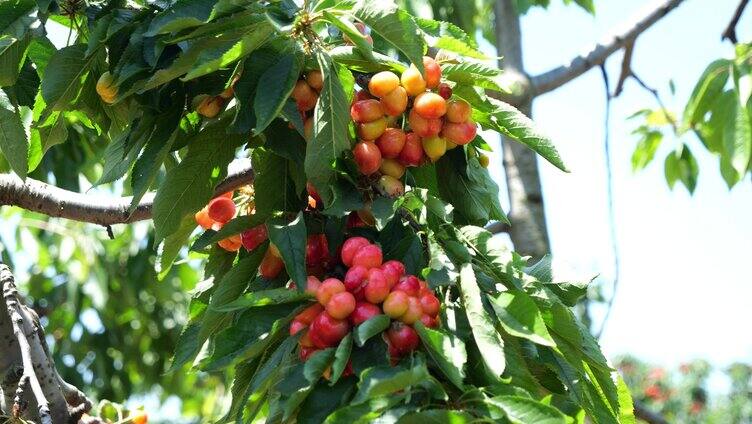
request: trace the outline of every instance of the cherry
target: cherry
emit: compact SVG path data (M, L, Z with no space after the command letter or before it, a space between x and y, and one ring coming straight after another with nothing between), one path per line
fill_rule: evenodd
M307 265L312 266L316 265L322 262L326 262L329 254L328 249L328 245L326 237L324 234L313 234L308 236L306 247L306 261Z
M367 91L369 90L360 90L355 93L354 97L354 101L356 102L364 100L373 99L375 98Z
M341 254L340 254L342 262L345 266L350 267L353 265L352 262L353 257L358 250L362 247L371 243L365 238L363 237L351 237L346 240L343 244L341 250Z
M383 134L376 140L376 144L384 158L397 158L405 145L406 135L402 130L397 128L386 128Z
M314 89L315 91L320 92L323 87L323 77L321 72L317 70L311 70L306 75L306 81L310 87Z
M469 104L463 100L456 99L458 100L450 100L447 102L446 115L446 120L452 123L463 123L469 120L471 116L472 110Z
M232 199L225 197L218 197L211 200L208 205L208 216L215 221L222 223L225 223L231 220L234 216L236 212L236 206Z
M382 174L390 176L396 179L401 179L405 172L405 166L395 159L383 159L379 170Z
M335 278L328 278L322 282L317 291L316 296L320 304L326 306L332 296L338 293L345 291L345 287L343 283L339 280Z
M374 142L358 142L353 150L354 159L361 173L365 175L370 175L378 171L381 163L382 154Z
M389 295L389 285L383 272L378 268L371 268L368 272L368 280L364 290L364 296L367 301L375 304L383 302L385 298Z
M385 299L382 306L385 314L393 319L399 318L407 312L409 300L409 296L403 291L392 291Z
M353 103L350 110L350 114L353 121L361 123L367 122L371 122L383 117L385 113L381 101L374 99L357 100Z
M438 94L431 92L426 92L418 95L413 102L413 110L422 117L426 119L437 119L442 117L446 112L446 100Z
M438 94L443 98L447 100L451 98L453 91L451 87L447 84L445 83L441 83L438 88Z
M463 123L445 123L442 129L442 136L456 144L463 145L467 144L475 138L477 131L477 126L471 122L465 122Z
M419 344L419 337L416 331L410 326L395 322L390 327L386 332L386 336L397 351L401 354L409 353L417 348Z
M382 263L383 257L381 248L374 244L368 244L357 250L353 256L352 261L352 266L362 266L368 269L379 267Z
M349 316L354 311L356 304L355 297L350 293L346 291L333 294L326 305L326 310L329 315L336 319L343 319Z
M399 86L399 77L391 71L384 71L376 73L372 76L368 84L368 88L371 94L377 97L382 97L393 91L393 90Z
M381 104L386 114L395 117L399 116L406 110L408 103L408 95L404 87L398 86L391 92L381 98Z
M362 301L357 302L354 310L350 316L350 320L353 325L358 325L364 322L373 317L381 314L381 309L376 305Z
M308 111L314 108L318 99L318 95L305 80L298 80L292 92L291 97L295 100L298 110L303 111Z
M394 177L389 175L382 175L379 179L377 186L379 190L384 196L391 197L397 197L403 195L405 190L404 186L401 181Z
M400 278L400 280L392 287L392 291L401 291L412 297L418 296L421 290L420 281L418 278L412 275L408 275Z
M274 256L278 258L281 258L281 254L277 246L272 243L270 243L268 249L270 253Z
M408 116L408 120L410 127L414 133L421 137L430 137L438 135L441 131L442 123L440 119L428 119L421 116L413 107Z
M488 168L488 167L490 163L490 157L484 154L479 154L478 159L480 165L484 168Z
M400 262L396 260L390 260L382 264L381 268L389 285L390 289L394 286L405 273L405 269L404 265Z
M306 330L303 334L299 340L299 345L302 347L306 347L311 348L309 347L314 347L314 344L310 336L310 331Z
M239 250L242 245L241 236L238 234L225 239L221 240L217 243L220 247L227 251L234 252Z
M319 205L323 205L322 199L321 198L315 188L311 182L307 182L306 185L306 190L308 194L315 202L317 206Z
M317 316L310 326L311 338L316 346L322 348L330 347L336 345L349 332L350 326L348 321L335 319L325 311Z
M212 227L215 222L208 214L208 205L195 214L195 219L197 224L205 229L213 228Z
M246 250L251 251L255 249L266 240L268 239L268 234L266 226L262 224L244 231L241 235L241 241L243 246Z
M420 288L418 296L422 296L425 294L434 294L432 290L429 288L427 283L423 280L419 280L418 279Z
M295 321L299 321L307 326L311 324L316 317L324 310L323 306L317 303L316 303L309 306L295 316L294 319Z
M422 146L425 153L431 160L432 162L436 161L444 155L446 151L446 144L445 140L437 136L432 137L422 138Z
M213 118L217 116L221 111L224 105L224 99L218 96L210 96L205 95L197 97L194 101L196 111L201 115L207 118Z
M440 67L436 61L433 58L426 56L423 57L423 62L425 73L425 79L427 87L430 89L438 87L440 83L442 72Z
M291 336L296 334L301 331L307 328L308 325L302 322L297 320L293 320L290 325L289 332Z
M420 138L417 134L411 132L406 134L405 144L399 156L399 162L406 166L419 166L423 160L424 153Z
M362 291L365 285L369 270L362 266L353 266L346 272L344 279L344 283L346 290L352 293L358 299L363 298L363 293Z
M131 424L147 424L148 422L148 416L146 412L140 411L134 414L130 420Z
M261 276L265 279L270 280L276 278L280 273L284 267L284 264L280 257L275 256L271 248L266 251L264 256L259 267L259 272Z
M401 78L401 83L409 96L416 96L426 91L426 82L420 72L414 64L411 64L409 68L402 73Z
M425 293L420 296L420 303L422 307L424 313L431 316L435 316L439 313L440 309L440 302L438 298L434 295L430 293Z
M408 297L408 307L406 312L399 318L403 323L408 324L413 324L419 320L423 314L423 310L420 301L417 297Z
M305 362L309 359L312 354L313 354L320 349L313 347L301 347L299 354L300 359Z
M387 123L386 118L382 117L370 122L359 123L357 127L358 136L363 140L374 140L383 134L387 127Z
M307 278L305 291L306 293L311 295L316 296L318 290L321 285L321 282L317 277L310 275Z
M446 139L444 139L446 147L446 151L451 150L459 146L459 145L450 140Z
M108 71L102 74L98 80L95 87L96 91L104 102L110 104L114 103L118 93L118 87L115 83L115 79L113 75Z
M439 321L438 317L432 316L427 315L429 314L423 314L420 319L420 320L423 324L425 326L429 328L437 328L439 325Z

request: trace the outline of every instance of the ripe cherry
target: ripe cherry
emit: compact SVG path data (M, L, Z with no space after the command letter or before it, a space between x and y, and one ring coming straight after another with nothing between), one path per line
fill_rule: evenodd
M243 246L246 250L251 251L255 249L266 240L268 239L268 234L266 226L262 224L244 231L241 235L241 241Z
M328 261L328 257L329 253L328 248L328 243L325 234L313 234L308 236L306 246L306 261L307 265L312 266Z
M316 303L309 306L295 316L294 320L299 321L306 325L310 325L313 321L324 309L322 305Z
M390 260L382 264L381 268L389 285L390 289L394 286L405 273L405 269L404 265L400 262L396 260Z
M439 119L429 119L425 118L416 112L416 111L413 107L408 116L408 120L410 127L414 133L421 137L430 137L438 135L441 131L442 127L442 121Z
M131 420L132 424L147 424L148 422L148 416L146 412L140 411L133 414Z
M378 181L377 188L381 194L387 197L397 197L403 195L405 191L404 186L402 182L396 178L390 175L382 175Z
M431 316L435 316L439 313L440 309L440 302L438 298L434 295L430 293L425 293L420 296L420 302L424 313L425 313Z
M208 206L206 206L196 213L195 216L196 223L200 226L205 229L211 229L215 222L209 215L208 212Z
M439 325L439 321L438 317L434 316L431 316L427 314L423 314L420 319L420 320L423 324L425 326L429 328L437 328Z
M399 162L406 166L419 166L422 162L424 157L424 153L420 138L416 133L411 132L406 134L405 144L399 156Z
M432 137L422 138L422 146L425 153L431 160L432 162L436 161L444 155L446 151L446 144L445 140L437 136Z
M459 99L447 101L446 120L453 123L463 123L469 120L471 116L472 110L469 104L463 100Z
M386 128L383 134L376 140L376 144L384 158L397 158L405 145L406 135L402 130L397 128Z
M397 319L407 312L409 300L409 296L403 291L392 291L385 299L382 306L385 314L393 319Z
M360 90L355 93L354 98L354 102L362 101L363 100L374 99L374 97L367 91L369 90Z
M447 84L445 83L441 83L438 88L438 94L443 98L447 100L451 98L453 91L451 87Z
M311 340L310 335L310 331L306 330L302 335L300 339L299 340L299 345L302 347L314 347L313 341Z
M356 251L352 259L352 266L362 266L368 269L379 267L382 263L383 257L381 248L374 244L369 244L362 247Z
M404 88L399 86L381 98L381 102L384 112L388 115L395 117L401 115L406 110L408 103L408 94Z
M379 170L382 174L390 176L396 179L401 179L405 172L405 166L401 164L398 160L394 159L383 159Z
M196 104L195 108L198 113L203 116L209 118L213 118L217 116L221 111L224 105L224 99L218 96L206 96L198 98L200 99Z
M311 70L306 75L306 81L310 87L314 89L315 91L320 92L323 87L323 77L321 72L317 70Z
M413 324L419 320L423 314L423 310L420 301L417 297L408 297L408 307L406 312L399 318L403 323L408 324Z
M362 247L371 243L365 238L363 237L350 237L343 243L340 256L343 264L348 267L353 266L352 261L353 257L358 250Z
M477 127L475 123L471 122L466 122L462 123L445 123L442 129L442 136L456 144L463 145L467 144L475 138L477 131Z
M417 348L419 344L419 337L416 331L412 327L399 323L393 323L391 327L387 331L386 336L397 351L401 354L409 353Z
M297 320L293 320L290 325L289 332L291 336L296 334L301 331L306 329L308 325L302 322Z
M241 237L240 234L237 234L222 240L217 243L220 247L227 251L232 252L238 251L242 245Z
M356 101L351 105L350 114L353 121L361 123L367 122L371 122L383 117L385 113L381 101L374 99L368 99Z
M317 291L316 296L320 304L326 306L332 296L338 293L345 291L345 287L343 283L339 280L335 278L328 278L322 282Z
M336 319L346 319L354 310L356 305L356 301L353 295L346 291L333 294L326 305L326 310L329 315Z
M416 96L426 91L426 82L420 72L414 64L411 64L409 68L402 73L400 80L402 85L410 96Z
M349 331L350 327L349 322L345 320L339 320L334 318L324 311L313 321L310 327L311 339L317 347L324 348L333 346L343 339Z
M383 71L377 73L372 76L368 84L368 88L371 94L377 97L382 97L393 91L393 90L399 86L399 79L397 75L389 71Z
M317 277L310 275L307 278L305 292L315 297L321 284L321 282Z
M281 272L284 267L284 264L280 257L274 255L272 249L268 249L265 253L263 258L259 267L259 272L261 276L265 279L270 280L276 278Z
M381 161L382 157L381 152L374 142L359 142L353 149L353 153L355 161L356 162L361 173L365 175L370 175L376 172L381 165Z
M383 134L387 127L387 123L386 118L382 117L376 120L369 122L358 123L357 129L358 137L363 140L368 140L370 141L375 140Z
M436 93L429 92L425 92L416 97L413 103L413 110L422 117L426 119L438 119L445 115L446 111L446 100Z
M298 80L292 92L291 97L295 100L298 110L303 111L308 111L314 108L318 99L318 95L305 80Z
M344 283L346 290L352 293L358 299L363 298L363 292L362 292L367 280L369 270L362 266L354 266L349 268L344 278Z
M356 303L355 309L350 316L350 320L353 325L358 325L364 322L373 317L381 314L381 310L378 306L368 302L360 301Z
M208 205L208 216L214 220L221 223L225 223L231 220L234 216L236 212L236 206L232 199L225 197L218 197L211 200Z
M439 86L442 74L441 69L437 62L433 58L426 56L423 57L423 62L425 73L425 78L426 84L429 89L435 88Z
M420 284L420 280L416 277L412 275L408 275L400 278L396 285L392 286L392 291L401 291L407 294L408 296L415 297L419 295L421 288Z
M376 304L383 302L389 293L389 285L383 273L380 268L371 268L368 272L367 283L364 289L364 293L365 299L369 302Z

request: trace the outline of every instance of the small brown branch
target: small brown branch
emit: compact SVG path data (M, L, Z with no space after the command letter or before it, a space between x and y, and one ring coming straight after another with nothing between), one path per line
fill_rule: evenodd
M745 8L750 0L741 0L735 11L733 16L725 30L723 31L721 39L722 41L727 39L733 44L737 44L738 42L736 31L736 28Z
M668 421L664 417L659 414L654 412L649 409L644 405L638 401L634 401L634 413L635 417L650 424L668 424Z
M664 115L667 120L671 125L675 133L678 133L678 124L668 111L659 94L657 89L653 88L649 86L633 72L631 72L630 75L641 87L651 93L655 99L662 111Z
M625 45L624 51L624 55L622 61L621 70L617 85L612 97L618 97L623 90L624 85L626 81L632 74L631 61L634 49L635 42L634 38L633 40Z
M30 211L37 212L53 217L60 217L73 220L97 224L107 227L114 224L127 223L150 219L152 215L154 193L147 193L133 212L129 212L132 197L117 197L83 194L66 190L29 178L24 181L12 174L0 174L0 205L7 205L18 206ZM229 174L215 189L215 196L248 184L252 183L254 174L249 162L240 169Z

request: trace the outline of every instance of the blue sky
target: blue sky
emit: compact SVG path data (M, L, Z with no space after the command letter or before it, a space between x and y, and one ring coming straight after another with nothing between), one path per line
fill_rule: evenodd
M637 123L625 121L627 116L644 107L658 107L649 93L630 80L624 93L612 103L610 136L618 246L621 260L620 286L611 318L601 340L608 357L628 352L658 364L670 365L696 358L705 358L720 368L734 361L752 362L752 340L748 326L752 295L752 278L749 273L750 243L752 236L752 185L748 179L729 192L720 176L717 159L702 149L695 138L686 137L700 164L699 184L693 197L681 185L671 191L664 180L662 161L676 140L667 138L656 156L660 160L638 174L632 173L630 159L636 140L629 134ZM534 120L551 135L572 172L566 175L544 162L541 167L547 217L557 272L568 276L585 276L599 273L609 282L614 276L607 208L603 124L605 109L603 80L597 67L569 84L534 101ZM730 44L719 39L738 1L692 1L685 3L638 38L632 64L636 72L647 84L659 88L667 107L680 111L703 69L711 60L734 53ZM534 75L565 62L654 1L597 1L595 18L574 7L564 7L557 0L549 10L535 9L522 19L524 59L528 72ZM747 11L737 28L740 40L752 38L752 11ZM620 52L606 63L613 87L618 77L621 61ZM671 78L676 83L676 97L671 97L667 86ZM603 311L594 310L594 320L598 323Z

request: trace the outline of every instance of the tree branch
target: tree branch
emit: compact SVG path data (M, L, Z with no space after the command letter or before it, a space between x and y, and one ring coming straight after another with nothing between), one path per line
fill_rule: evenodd
M750 0L741 0L731 20L726 28L722 34L721 40L728 39L731 43L736 44L738 41L736 32L736 28L745 8Z
M668 424L668 421L661 415L650 410L644 405L636 400L634 403L634 411L635 417L650 424Z
M42 213L52 217L58 217L107 226L115 224L135 222L151 218L154 197L154 193L147 193L133 212L128 211L133 197L118 197L84 194L61 189L37 180L27 178L25 182L13 174L0 174L0 205L7 205L18 206L30 211ZM252 182L254 174L248 161L238 170L231 173L221 182L217 186L215 190L216 195L235 189Z
M631 41L682 3L685 0L662 0L627 23L625 27L610 34L601 41L590 48L584 53L577 56L568 63L531 78L533 94L538 95L546 93L559 87L584 73L593 67L602 64L612 54L625 46Z

